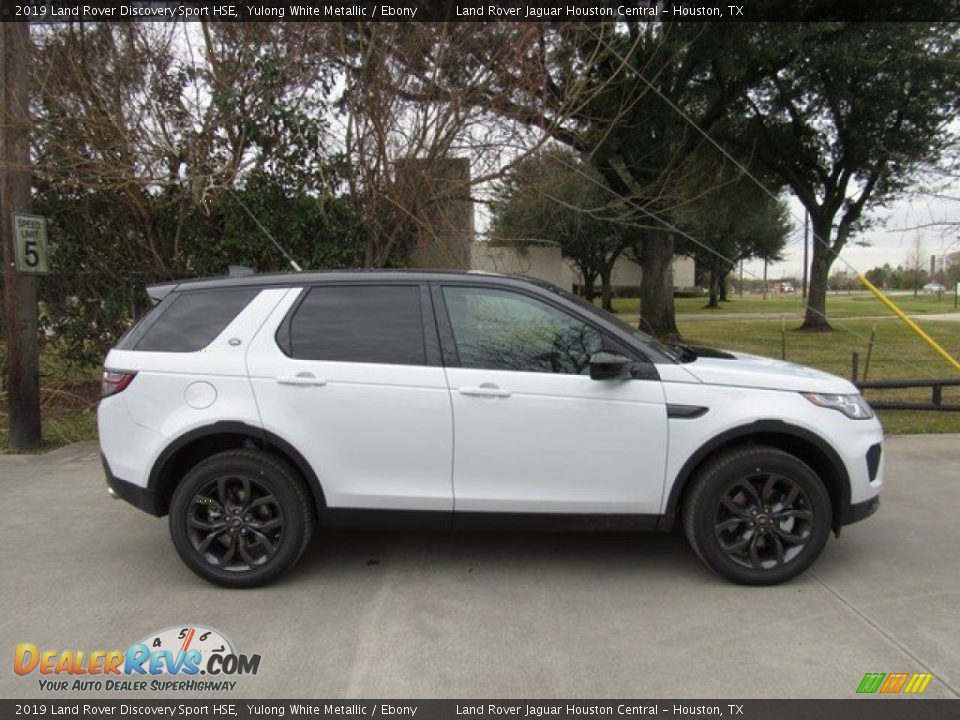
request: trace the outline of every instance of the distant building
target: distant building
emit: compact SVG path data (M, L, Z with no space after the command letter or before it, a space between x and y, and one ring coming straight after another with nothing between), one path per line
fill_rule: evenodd
M937 270L942 271L946 271L954 267L960 266L960 251L955 251L950 253L936 257L937 263Z
M407 198L414 236L410 260L413 266L419 268L443 268L519 274L550 282L570 292L583 286L581 274L562 256L559 246L547 243L534 243L522 248L492 245L475 239L474 208L470 193L470 167L467 158L442 158L433 160L405 159L397 163L397 181L404 189L403 196ZM621 295L637 295L643 273L640 266L622 255L614 267L612 279L615 293ZM673 263L674 287L683 290L695 289L694 259L677 255Z
M470 191L470 164L467 158L441 158L432 160L404 159L397 162L396 171L397 182L411 218L414 240L410 258L416 268L441 268L468 270L470 262L470 247L474 239L474 209Z
M559 246L543 243L533 243L525 247L500 246L480 241L472 244L470 269L491 272L498 272L523 275L547 281L570 292L583 286L583 277L572 264L563 258ZM634 296L638 294L642 276L642 267L625 256L621 256L613 268L612 282L614 293L623 296ZM676 290L693 290L695 286L694 259L676 254L673 264L673 285Z

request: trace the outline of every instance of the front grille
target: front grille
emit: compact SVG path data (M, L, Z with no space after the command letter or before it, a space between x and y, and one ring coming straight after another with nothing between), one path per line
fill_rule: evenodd
M882 443L877 443L869 448L866 454L866 459L868 471L869 479L871 482L876 479L880 463L882 451Z

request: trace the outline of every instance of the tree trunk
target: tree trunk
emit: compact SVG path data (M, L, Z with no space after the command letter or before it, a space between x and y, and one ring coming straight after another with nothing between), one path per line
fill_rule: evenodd
M681 338L676 325L673 291L673 266L674 244L672 236L660 233L648 235L641 243L642 274L640 291L641 299L639 329L660 338L669 340Z
M600 274L601 282L602 308L613 313L612 296L612 266L607 266L602 269Z
M722 302L728 302L727 279L732 269L729 268L719 273L719 281L718 286L719 300Z
M719 309L718 294L718 264L715 259L710 265L708 273L708 302L704 309Z
M812 257L809 280L810 284L804 321L800 329L807 331L828 331L832 330L826 315L826 297L829 272L833 259L831 228L831 222L811 215L814 237Z
M716 290L716 285L715 274L712 269L709 274L708 287L708 302L704 309L718 309L719 307L718 298Z
M583 276L583 297L589 302L593 302L596 296L595 284L596 278L596 274L588 275L582 272Z

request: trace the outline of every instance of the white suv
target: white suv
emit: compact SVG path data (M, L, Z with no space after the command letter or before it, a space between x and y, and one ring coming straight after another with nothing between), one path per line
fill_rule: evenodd
M313 527L413 522L443 528L490 526L525 529L669 531L679 519L694 550L709 567L737 583L772 584L797 576L819 556L830 533L877 510L883 474L882 427L852 384L823 372L755 356L660 343L576 297L547 285L516 277L467 273L382 271L269 275L192 281L149 288L155 306L107 355L98 421L104 465L111 492L157 517L169 513L173 545L196 574L221 585L244 587L266 584L291 567L307 546Z

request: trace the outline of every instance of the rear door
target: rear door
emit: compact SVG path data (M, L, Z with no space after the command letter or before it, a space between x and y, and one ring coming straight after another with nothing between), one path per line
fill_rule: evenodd
M452 414L427 287L416 284L355 284L324 284L306 288L259 333L248 353L248 367L264 427L293 444L315 469L330 508L452 511Z
M667 449L667 416L662 386L652 366L636 355L643 379L591 380L589 373L589 356L602 350L626 354L634 352L585 319L544 298L507 287L440 285L435 292L455 422L454 465L455 512L478 512L654 515L659 513Z

